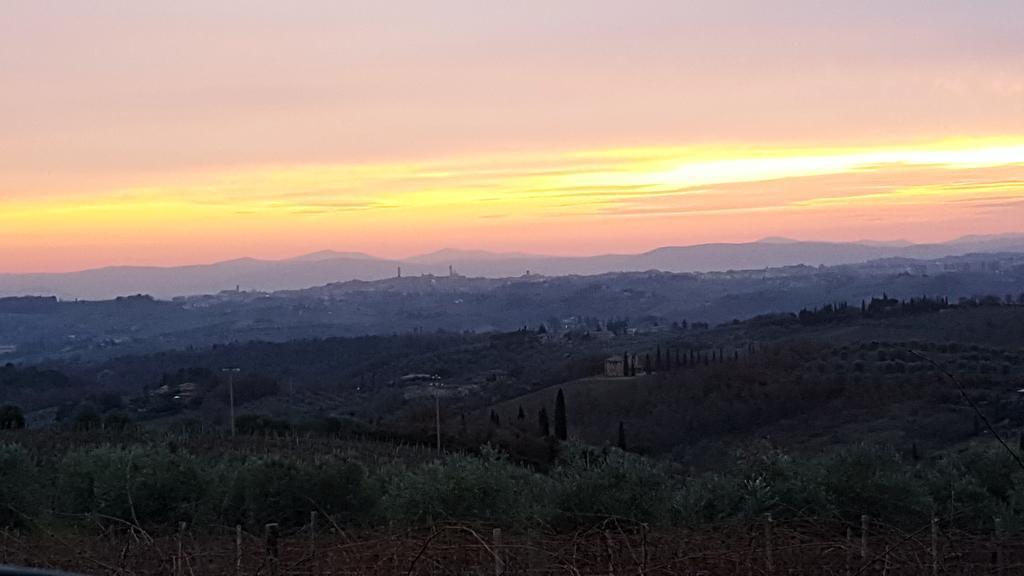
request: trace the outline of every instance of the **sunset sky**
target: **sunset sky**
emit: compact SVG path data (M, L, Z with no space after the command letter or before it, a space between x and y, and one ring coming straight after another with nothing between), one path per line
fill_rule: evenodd
M802 239L940 241L967 234L1024 232L1024 4L1019 0L701 0L438 0L422 1L136 0L13 0L0 3L0 272L61 271L116 264L175 265L242 257L282 258L329 248L397 258L447 247L558 254L640 251L662 246L786 236Z

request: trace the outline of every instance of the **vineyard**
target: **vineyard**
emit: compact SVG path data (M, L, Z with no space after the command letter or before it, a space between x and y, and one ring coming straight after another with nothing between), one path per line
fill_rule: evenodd
M258 535L238 528L193 532L184 524L176 534L154 537L134 526L98 535L91 533L4 532L0 544L0 563L69 570L84 574L138 575L167 574L178 576L237 574L269 575L426 575L469 574L520 575L531 574L618 575L699 574L708 575L767 575L772 574L853 575L1024 574L1024 545L998 535L983 538L943 529L939 520L910 532L876 524L865 516L859 525L823 525L806 521L776 524L769 516L756 524L720 526L710 531L649 531L646 526L610 518L575 533L558 535L541 531L507 534L496 528L455 524L391 533L348 533L333 526L322 526L314 512L306 526L283 533L277 524L269 524Z

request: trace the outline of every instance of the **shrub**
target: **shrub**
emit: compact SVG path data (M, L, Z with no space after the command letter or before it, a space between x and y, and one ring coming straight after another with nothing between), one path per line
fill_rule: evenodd
M480 456L454 455L440 461L405 470L397 471L389 475L385 500L387 515L392 520L409 524L421 523L429 520L482 521L511 526L523 525L546 517L550 509L549 502L551 488L548 479L509 462L502 454L492 449L485 449Z
M606 517L615 517L653 524L666 524L671 518L671 513L666 503L670 502L678 485L676 479L665 466L649 459L614 448L596 451L580 445L572 445L565 453L552 475L557 487L555 502L561 524L572 526Z
M207 484L200 472L194 457L186 454L173 454L163 449L128 449L102 447L91 449L74 451L66 455L60 465L57 483L57 503L59 511L80 514L97 514L115 519L151 525L193 520Z
M38 512L40 500L39 474L29 455L21 446L12 444L0 444L0 527L20 527L25 525L27 518Z
M844 449L825 460L822 477L825 490L831 504L839 515L852 522L864 514L898 525L910 525L929 518L933 506L927 490L921 478L915 476L914 469L903 462L895 451L890 448L861 445Z
M16 430L25 428L25 420L24 415L20 407L11 405L5 405L0 408L0 430Z
M244 462L227 462L217 472L221 488L211 496L217 501L211 504L221 521L227 524L243 523L258 526L273 522L292 527L302 526L307 522L311 511L317 511L328 516L339 525L351 526L370 522L376 510L378 498L370 486L364 469L359 463L332 458L316 463L280 457L264 457Z

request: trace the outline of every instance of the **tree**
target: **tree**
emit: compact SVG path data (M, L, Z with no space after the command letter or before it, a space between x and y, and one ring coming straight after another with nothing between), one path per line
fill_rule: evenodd
M542 323L543 324L540 324L538 329L537 332L539 334L546 334L547 330L546 326Z
M626 438L624 424L621 420L618 427L618 447L622 450L627 450Z
M517 420L521 421L525 420L525 413L523 407L520 405L518 409Z
M648 352L645 356L644 370L645 374L651 374L652 370L652 366L651 357Z
M555 415L555 435L558 440L567 440L567 428L566 407L564 395L563 391L560 388L556 396Z
M623 357L623 376L630 376L630 358L628 352L624 352Z
M20 407L12 405L0 406L0 430L16 430L25 428L25 419L22 411Z
M131 418L120 412L113 412L104 416L103 427L105 430L122 431L132 424Z
M662 355L660 345L658 345L656 349L655 370L660 372L663 368L662 359Z
M538 413L538 422L541 434L544 438L550 436L550 426L548 414L546 408L542 407Z
M96 407L91 403L87 402L83 402L75 410L72 420L72 426L78 430L88 430L99 429L102 424L102 419Z

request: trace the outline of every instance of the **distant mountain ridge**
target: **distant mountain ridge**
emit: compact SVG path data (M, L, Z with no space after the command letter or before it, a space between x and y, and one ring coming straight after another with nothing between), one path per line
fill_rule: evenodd
M158 298L213 293L237 288L260 291L291 290L351 280L377 280L397 276L400 267L403 275L448 275L450 266L456 274L497 278L521 276L528 273L554 276L654 270L670 272L701 272L771 268L802 264L810 266L852 264L886 258L932 259L975 253L1024 252L1024 234L1004 234L991 236L969 236L938 244L905 244L901 242L825 242L770 238L750 243L716 243L686 246L668 246L637 254L609 254L580 257L567 257L448 249L400 260L384 259L357 252L322 251L282 260L238 259L210 264L169 267L120 266L65 273L27 274L0 274L0 296L54 295L64 299L104 299L133 294L148 294Z

